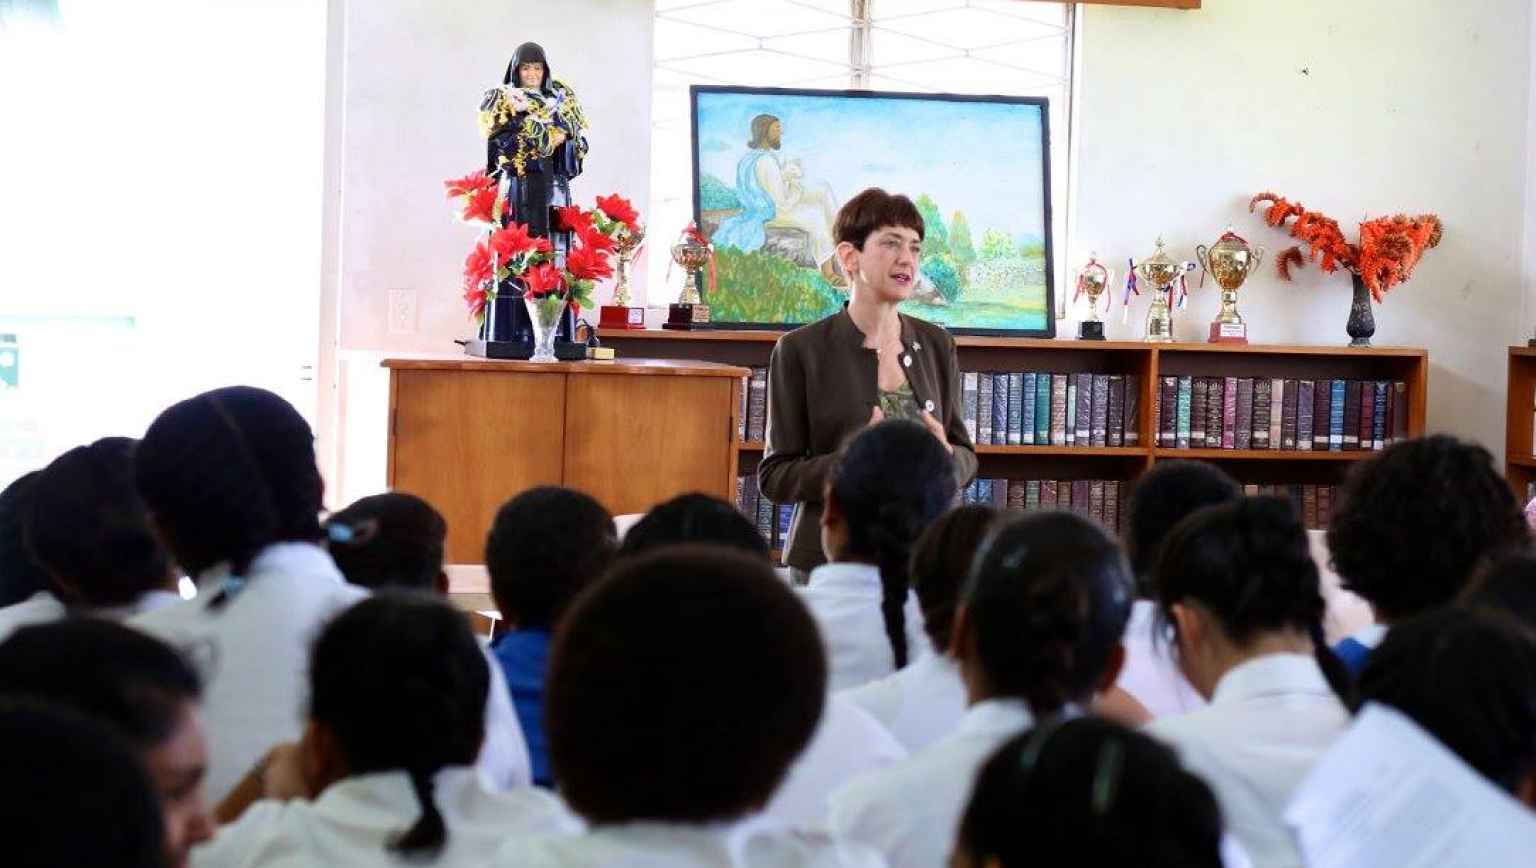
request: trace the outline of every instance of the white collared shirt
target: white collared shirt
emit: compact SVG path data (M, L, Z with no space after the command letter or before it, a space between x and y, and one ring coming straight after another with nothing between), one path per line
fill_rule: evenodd
M797 590L817 621L828 653L829 690L834 691L860 686L896 671L894 656L881 612L882 588L878 567L868 564L835 562L818 566L811 572L808 585ZM922 615L915 597L909 590L904 607L909 662L930 647L922 628Z
M507 792L489 792L473 768L453 767L442 769L434 778L434 798L447 830L445 847L434 857L408 860L387 849L391 840L416 822L421 809L408 775L403 770L348 777L329 786L316 800L261 801L249 807L237 821L220 829L213 840L191 851L193 868L275 868L279 866L397 866L401 865L486 866L509 836L577 833L581 825L554 796L530 786Z
M48 590L40 590L22 601L0 609L0 643L21 627L36 624L47 623L61 619L68 613L63 603Z
M1239 840L1255 868L1300 868L1301 858L1281 818L1289 799L1308 771L1349 726L1351 716L1333 692L1312 655L1274 654L1257 657L1229 670L1217 683L1209 706L1185 715L1158 719L1147 726L1145 731L1175 747L1184 766L1210 784L1220 804L1228 831Z
M940 868L948 863L960 819L969 798L977 771L1003 742L1031 727L1035 719L1021 699L989 699L970 706L953 733L894 767L861 777L832 795L831 827L835 835L873 846L883 854L892 868Z
M70 610L48 590L37 592L23 601L0 609L0 643L12 633L23 626L53 622L65 618ZM122 606L92 609L80 608L75 611L79 614L115 621L120 621L180 602L179 595L167 591L151 590L142 594L132 603Z
M956 661L950 656L933 651L925 651L902 670L859 687L835 694L861 707L883 725L908 752L917 752L955 730L965 713L967 704L966 690Z
M827 828L829 797L835 790L861 775L894 765L908 757L908 751L869 713L846 699L833 695L827 698L821 720L809 744L793 764L763 813L789 826L811 830Z
M1186 713L1205 706L1205 701L1183 675L1174 659L1171 640L1165 641L1156 636L1157 628L1156 603L1139 599L1134 602L1122 642L1125 649L1125 661L1116 685L1132 696L1156 718Z
M869 848L820 833L790 829L769 818L760 816L734 822L706 824L681 824L657 822L637 822L600 826L576 837L516 838L503 847L495 864L499 868L723 868L883 868L885 863Z
M227 568L216 567L197 577L199 597L132 618L128 623L189 652L202 666L205 684L202 712L209 743L209 771L205 790L211 802L221 800L264 753L277 744L297 739L301 731L310 647L323 625L338 613L368 595L366 591L346 583L324 549L308 543L281 543L265 547L251 563L243 589L221 609L211 610L207 607L229 574Z

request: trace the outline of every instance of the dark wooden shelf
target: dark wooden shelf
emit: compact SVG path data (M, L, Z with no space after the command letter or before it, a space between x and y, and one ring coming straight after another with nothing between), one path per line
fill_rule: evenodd
M1506 455L1506 463L1517 466L1532 468L1536 468L1536 456L1526 455Z
M1150 451L1142 447L1094 447L1014 445L979 445L975 447L977 455L1017 455L1095 457L1130 457L1145 458Z
M1209 460L1327 461L1353 461L1377 454L1374 450L1323 451L1279 450L1247 450L1200 448L1170 448L1160 447L1153 450L1154 457L1166 459L1181 458Z

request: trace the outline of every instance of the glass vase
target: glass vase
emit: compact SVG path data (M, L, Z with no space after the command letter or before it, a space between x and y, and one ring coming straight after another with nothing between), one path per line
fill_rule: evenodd
M565 297L552 294L548 294L537 298L525 296L523 300L532 324L534 343L533 353L529 360L533 362L553 362L557 360L553 351L553 342L567 304Z

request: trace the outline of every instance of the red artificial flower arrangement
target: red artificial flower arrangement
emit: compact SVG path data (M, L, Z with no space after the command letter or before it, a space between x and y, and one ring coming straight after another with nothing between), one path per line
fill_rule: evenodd
M1291 269L1304 265L1309 257L1325 272L1332 273L1342 266L1358 277L1379 304L1392 287L1408 279L1425 250L1438 246L1443 234L1442 223L1436 215L1426 214L1415 216L1399 215L1364 221L1359 226L1359 243L1351 244L1346 241L1337 221L1269 192L1263 192L1250 199L1250 213L1261 203L1268 203L1262 217L1269 226L1280 228L1293 219L1289 233L1308 247L1309 256L1302 254L1301 244L1284 250L1276 257L1278 274L1285 280L1292 280Z
M575 235L574 243L565 255L563 267L557 265L550 239L532 236L527 225L515 222L500 228L500 217L506 213L506 204L499 194L496 182L480 171L464 177L444 182L448 197L455 200L460 220L489 226L488 234L476 243L464 262L463 297L472 317L483 318L486 305L494 298L500 282L510 277L520 281L528 298L541 298L552 295L567 299L575 313L593 305L592 294L596 281L612 276L613 269L609 260L619 233L636 229L638 214L628 201L617 195L598 197L597 207L589 211L573 205L556 209L561 226Z

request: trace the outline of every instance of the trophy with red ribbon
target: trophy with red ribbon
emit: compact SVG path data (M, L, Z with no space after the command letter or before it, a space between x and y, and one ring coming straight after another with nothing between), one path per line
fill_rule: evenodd
M701 298L699 287L699 272L707 267L710 273L710 287L713 288L714 253L712 245L693 223L688 225L678 243L671 247L671 260L684 269L684 286L679 301L670 305L668 320L663 324L663 328L673 330L692 330L708 328L710 321L709 307Z

